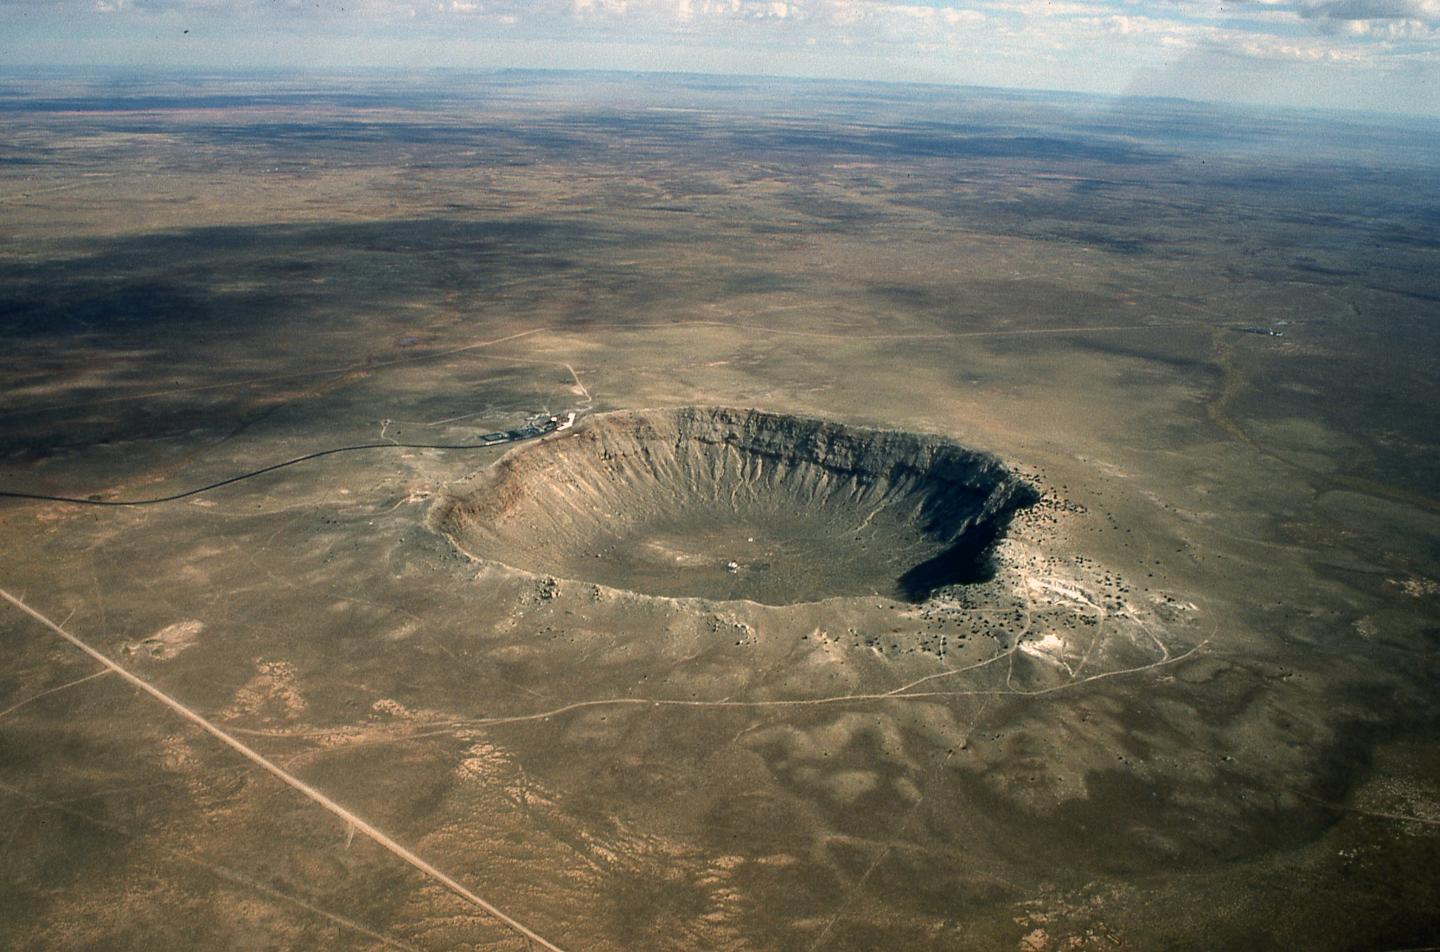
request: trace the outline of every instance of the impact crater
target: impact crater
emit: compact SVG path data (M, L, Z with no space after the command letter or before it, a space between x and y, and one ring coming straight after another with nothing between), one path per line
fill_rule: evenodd
M1036 491L993 456L939 437L863 428L748 409L692 407L675 409L613 412L589 417L567 433L516 449L444 496L434 514L438 528L470 556L535 573L590 582L650 595L791 604L844 596L881 595L919 602L940 586L985 580L993 575L994 548L1015 512L1037 500Z

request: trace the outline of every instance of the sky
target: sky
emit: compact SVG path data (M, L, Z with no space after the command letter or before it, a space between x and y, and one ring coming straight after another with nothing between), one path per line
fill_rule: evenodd
M1191 99L1366 110L1440 116L1440 0L108 0L0 0L0 66L93 65L226 68L503 67L648 70L914 81L1122 94L1178 96Z

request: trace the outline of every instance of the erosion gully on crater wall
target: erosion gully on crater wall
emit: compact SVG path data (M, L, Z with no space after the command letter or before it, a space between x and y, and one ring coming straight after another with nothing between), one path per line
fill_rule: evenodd
M511 451L491 467L451 489L434 511L435 525L470 556L535 573L581 580L650 595L791 604L840 596L883 595L921 602L941 586L985 580L993 574L993 551L1015 511L1036 502L1037 492L992 456L938 437L856 428L818 420L742 409L694 407L596 414L563 435Z

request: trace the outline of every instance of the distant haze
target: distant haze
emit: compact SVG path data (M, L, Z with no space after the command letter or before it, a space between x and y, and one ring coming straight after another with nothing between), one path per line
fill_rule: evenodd
M8 0L0 6L0 66L91 65L224 68L515 67L684 71L972 84L1440 115L1440 0L1007 0L415 0Z

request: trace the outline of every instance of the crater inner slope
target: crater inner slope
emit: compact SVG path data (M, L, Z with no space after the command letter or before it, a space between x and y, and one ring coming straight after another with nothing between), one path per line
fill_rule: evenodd
M992 456L941 438L861 428L746 409L694 407L680 409L618 412L592 416L566 434L515 450L444 497L436 513L438 527L474 557L526 570L654 595L790 604L833 597L882 594L918 602L939 586L988 578L995 543L1017 509L1036 501L1036 492Z

